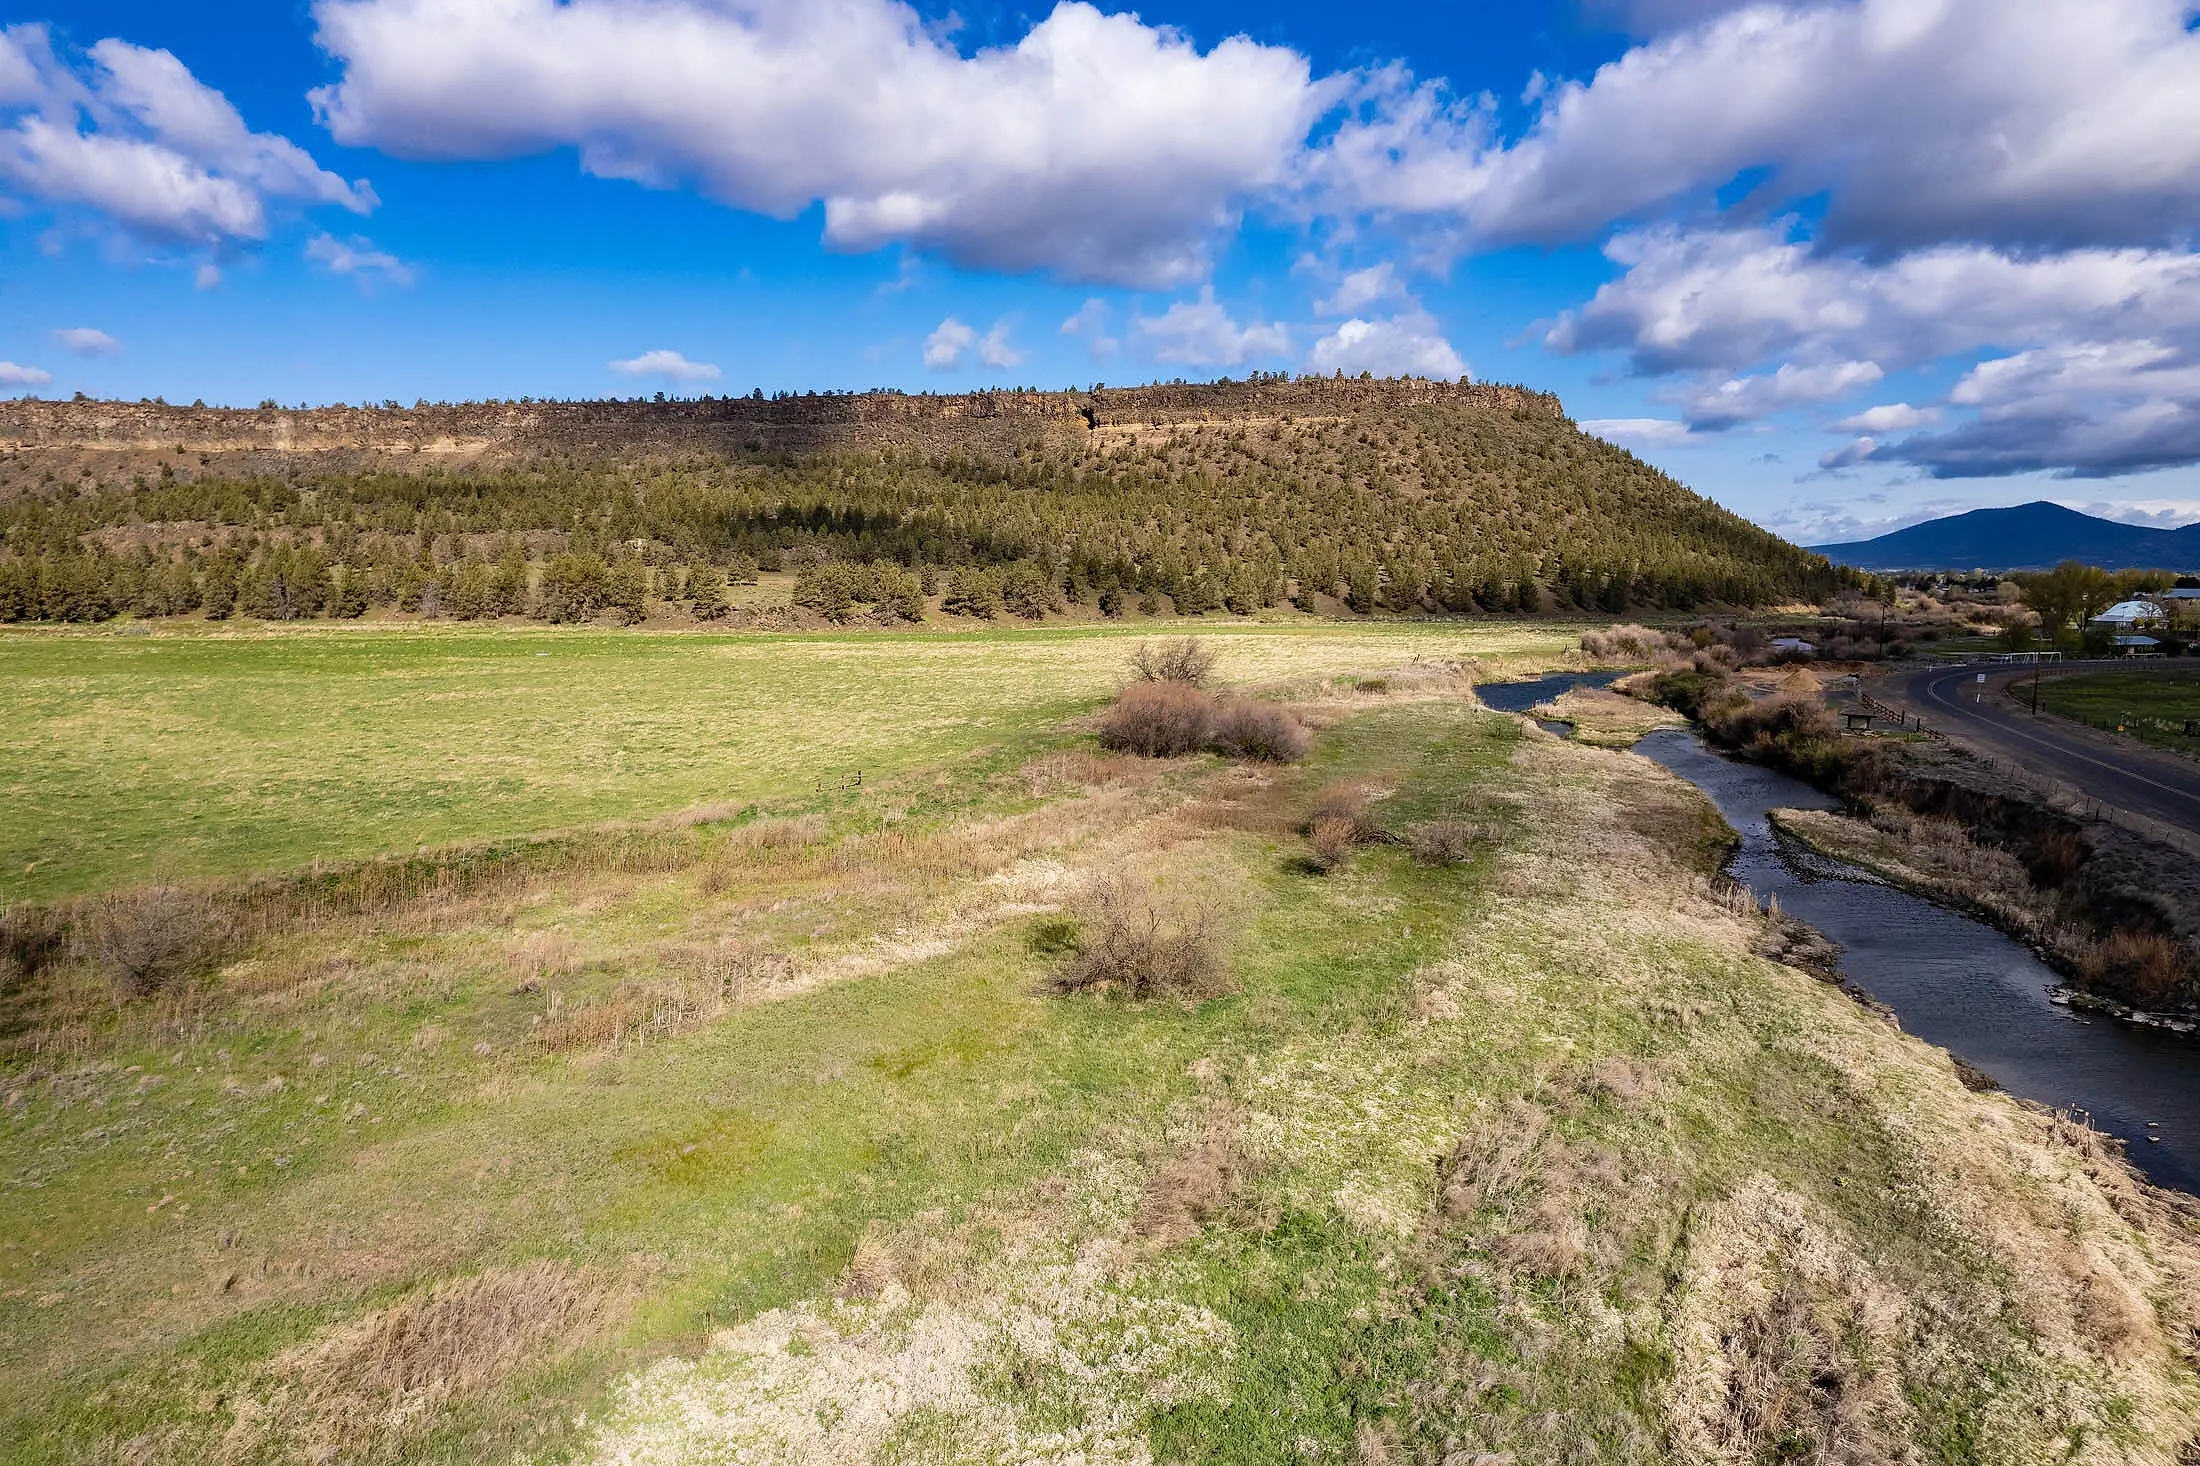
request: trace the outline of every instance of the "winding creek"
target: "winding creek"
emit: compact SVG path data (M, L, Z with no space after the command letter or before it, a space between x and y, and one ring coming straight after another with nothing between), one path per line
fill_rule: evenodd
M2087 1112L2096 1128L2126 1141L2132 1161L2157 1184L2200 1193L2200 1042L2058 1007L2048 999L2058 976L2024 946L1982 922L1886 884L1857 866L1819 856L1772 830L1766 812L1779 808L1832 809L1839 802L1784 774L1716 753L1688 730L1651 733L1635 749L1703 791L1743 840L1727 868L1761 899L1769 897L1840 945L1843 975L1893 1010L1907 1030L1966 1059L2019 1097ZM1522 713L1574 686L1605 684L1611 677L1571 674L1524 683L1483 686L1477 690L1487 707Z

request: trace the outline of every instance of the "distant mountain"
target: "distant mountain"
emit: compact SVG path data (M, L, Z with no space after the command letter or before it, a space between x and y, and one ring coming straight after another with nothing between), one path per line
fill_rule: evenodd
M1981 509L1920 524L1870 540L1812 547L1836 563L1875 573L1911 570L2040 570L2071 559L2109 569L2156 569L2188 571L2200 566L2200 524L2171 531L2135 526L2091 516L2045 501L2007 508Z

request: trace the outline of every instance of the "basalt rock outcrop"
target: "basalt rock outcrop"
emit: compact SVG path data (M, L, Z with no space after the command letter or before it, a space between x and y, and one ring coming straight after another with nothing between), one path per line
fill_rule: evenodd
M953 395L886 393L785 395L665 401L490 402L442 405L235 409L142 402L17 400L0 404L0 451L18 453L331 454L489 456L552 453L825 451L856 447L1009 448L1035 439L1196 423L1351 415L1371 409L1462 404L1563 422L1563 407L1553 394L1495 384L1336 378L1101 388L1088 392L991 391Z

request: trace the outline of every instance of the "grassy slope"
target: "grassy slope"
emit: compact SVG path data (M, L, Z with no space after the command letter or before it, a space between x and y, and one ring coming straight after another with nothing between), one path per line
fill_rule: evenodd
M416 628L159 635L22 634L0 637L0 800L19 816L0 821L0 902L170 879L216 877L673 811L698 805L786 798L860 771L866 779L1028 739L1104 696L1120 676L1132 632L1099 629L806 636ZM1414 655L1555 661L1576 640L1579 627L1420 625L1217 630L1227 675L1244 681L1390 664Z
M2189 754L2200 754L2200 739L2185 735L2187 720L2200 719L2200 672L2180 679L2110 672L2042 680L2040 694L2041 705L2050 712L2095 726L2111 728L2148 743Z
M1212 1460L1430 1460L1504 1450L1516 1461L1876 1460L2169 1462L2200 1410L2200 1393L2168 1340L2184 1326L2194 1250L2182 1226L2065 1123L1959 1086L1947 1062L1807 977L1750 955L1758 924L1703 879L1716 834L1692 792L1629 756L1564 745L1445 698L1334 702L1312 767L1278 774L1004 754L869 788L783 849L700 827L690 863L651 874L555 879L271 938L203 1000L135 1014L73 1062L10 1081L0 1218L0 1457L285 1460L342 1443L344 1458L727 1460L741 1442L796 1460ZM1209 1001L1142 1005L1044 995L1057 904L1079 870L1127 859L1141 874L1227 893L1236 988ZM1293 828L1321 784L1368 780L1389 828L1457 812L1504 833L1469 865L1433 870L1380 846L1326 879L1302 872ZM641 983L662 996L725 945L789 960L653 1039L549 1045L544 1033ZM514 990L545 930L571 941L535 992Z

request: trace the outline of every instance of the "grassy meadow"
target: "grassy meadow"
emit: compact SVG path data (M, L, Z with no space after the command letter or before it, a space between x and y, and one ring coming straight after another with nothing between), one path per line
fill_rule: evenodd
M2186 1340L2200 1258L2187 1218L2063 1118L1964 1086L1950 1062L1792 965L1781 928L1714 876L1729 835L1694 791L1632 754L1569 743L1477 706L1463 681L1427 667L1381 679L1332 674L1448 654L1559 655L1458 632L1234 634L1223 667L1239 681L1289 682L1316 741L1299 766L1104 755L1075 722L1119 676L1126 638L1051 635L814 639L518 637L158 643L153 651L96 641L9 643L10 675L61 719L68 648L81 648L80 703L237 727L269 780L323 768L338 791L234 846L175 844L213 872L404 840L757 798L768 811L663 823L615 860L584 835L451 887L262 920L208 977L131 998L64 956L17 985L0 1040L0 1461L1393 1463L2176 1462L2200 1415ZM1058 990L1051 977L1095 935L1094 882L1127 891L1216 955L1214 979L1159 998ZM132 780L104 784L103 807L166 840L160 805ZM190 782L241 820L250 784L210 762ZM367 757L387 745L409 805L382 811ZM130 874L96 844L71 856L77 888ZM1305 831L1327 817L1355 831L1344 857L1319 863ZM861 759L865 785L816 795L812 775ZM323 698L321 717L283 716L276 697Z
M718 805L789 800L859 774L867 779L985 752L1028 747L1109 695L1138 636L1171 634L1166 625L1132 631L1092 628L844 635L666 633L538 628L293 628L230 632L21 632L0 637L0 903L172 880L220 878ZM1526 623L1198 627L1223 649L1223 675L1243 683L1324 675L1422 658L1478 657L1495 673L1560 663L1582 628Z
M2093 673L2041 680L2040 697L2042 708L2061 716L2187 754L2200 754L2200 739L2185 732L2189 723L2200 720L2200 669L2175 677L2111 672Z

